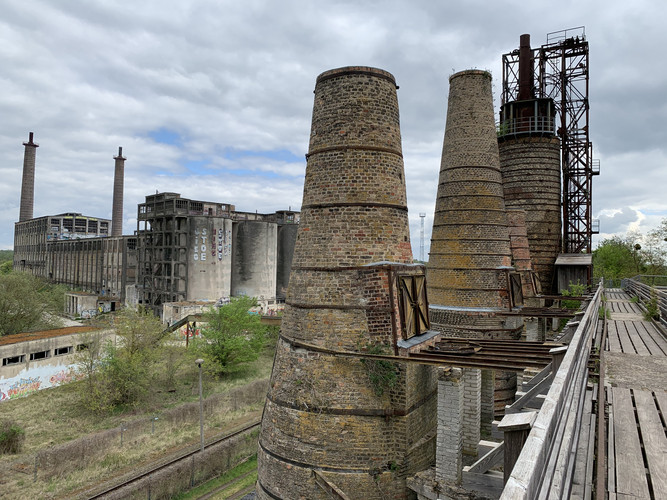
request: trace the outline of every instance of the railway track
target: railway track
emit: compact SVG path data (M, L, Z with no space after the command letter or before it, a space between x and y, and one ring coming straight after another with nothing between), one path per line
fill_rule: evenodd
M115 492L127 487L180 462L184 461L192 457L201 452L199 445L191 447L187 450L160 462L154 463L149 466L141 472L114 484L102 486L101 489L91 490L80 497L88 500L101 499ZM246 425L229 433L221 435L205 443L205 450L238 436L255 428L259 427L262 420L258 419Z

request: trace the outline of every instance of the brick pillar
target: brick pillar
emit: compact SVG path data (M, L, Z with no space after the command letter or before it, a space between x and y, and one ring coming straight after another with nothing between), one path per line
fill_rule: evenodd
M491 370L481 370L481 378L480 382L481 390L480 405L481 433L486 438L490 437L492 432L492 423L494 419L494 372Z
M525 318L526 334L526 341L535 342L539 341L540 335L540 322L539 318L531 317Z
M449 372L441 371L438 380L438 412L436 454L436 480L460 484L462 477L462 464L463 430L462 420L463 406L463 395L462 372L461 368L452 368Z
M481 370L477 369L463 369L463 381L464 385L463 394L463 453L474 456L478 456L478 447L480 439L481 398L481 381L482 379Z

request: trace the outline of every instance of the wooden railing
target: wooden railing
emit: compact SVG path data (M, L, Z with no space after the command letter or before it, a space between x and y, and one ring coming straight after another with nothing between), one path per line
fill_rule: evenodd
M655 300L655 304L660 318L655 321L659 321L662 326L667 328L667 286L660 285L667 285L667 276L653 276L639 275L632 278L623 280L621 285L628 294L638 297L640 304L644 310L651 307L652 300Z
M591 344L596 330L603 288L600 284L578 325L569 345L553 375L553 381L539 411L530 418L525 418L519 423L512 422L517 418L517 413L510 413L505 418L509 422L499 425L507 430L516 427L517 432L524 430L528 434L513 468L505 473L507 480L500 499L505 500L556 498L569 498L574 469L574 451L577 447L588 378L588 361ZM505 445L507 454L508 443L506 439Z

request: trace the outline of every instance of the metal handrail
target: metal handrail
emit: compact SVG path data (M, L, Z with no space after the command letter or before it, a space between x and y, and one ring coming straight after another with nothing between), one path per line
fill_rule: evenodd
M496 126L497 130L497 136L502 137L508 135L535 134L535 133L544 134L554 134L556 129L554 117L540 116L531 116L529 117L508 119L498 123Z

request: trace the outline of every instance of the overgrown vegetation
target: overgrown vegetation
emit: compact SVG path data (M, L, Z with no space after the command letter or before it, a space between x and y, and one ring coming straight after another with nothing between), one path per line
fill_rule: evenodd
M610 280L619 280L623 278L629 278L641 274L658 275L667 273L667 221L666 217L659 228L644 235L638 232L632 232L623 237L617 236L603 240L593 252L593 264L595 276Z
M4 418L0 424L0 454L15 454L21 452L25 438L25 432L22 427L12 420Z
M78 354L78 372L84 379L84 383L80 385L80 394L84 407L92 411L99 413L121 406L133 407L143 403L146 395L150 390L155 388L160 376L159 368L165 365L158 362L163 352L163 326L159 319L147 311L126 309L115 316L116 343L107 342L102 346L99 336L90 336L84 340L87 348Z
M256 360L262 352L270 337L266 325L262 324L260 316L249 312L257 303L256 299L244 296L231 299L230 303L218 308L210 308L204 316L203 338L195 342L194 346L208 362L205 366L216 373L223 375L237 371L243 364Z
M362 358L361 363L365 366L370 381L377 396L382 396L387 391L391 390L396 384L398 379L397 368L394 362L382 359ZM378 344L369 344L360 350L368 354L385 354L387 349Z
M13 250L0 250L0 274L6 274L12 271L13 267Z
M0 273L0 336L5 335L58 327L62 324L57 314L61 314L64 308L64 294L66 290L64 286L50 284L40 278L27 273L11 271L7 273Z
M645 310L644 315L644 319L648 321L655 319L656 320L660 320L660 312L658 306L657 294L653 288L651 291L651 298L648 302L644 304Z
M576 297L580 297L585 295L586 291L586 285L582 284L578 281L577 283L570 283L567 290L563 290L561 293L562 296ZM561 302L562 306L568 309L579 309L581 302L578 300L562 300Z

